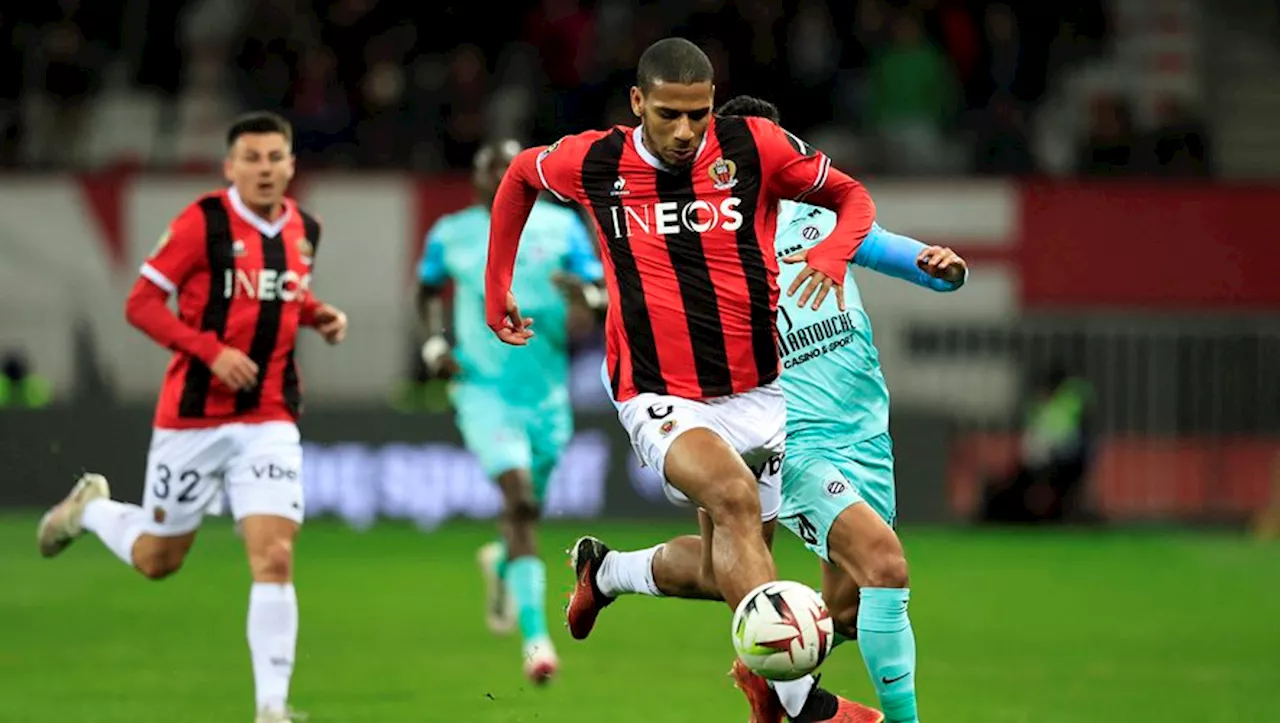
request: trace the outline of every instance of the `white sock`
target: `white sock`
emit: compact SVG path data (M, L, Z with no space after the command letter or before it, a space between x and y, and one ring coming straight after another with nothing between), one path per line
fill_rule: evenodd
M807 675L799 679L791 681L770 682L789 717L794 718L800 714L814 685L814 679L812 675Z
M84 508L81 524L84 529L94 532L115 555L129 566L133 566L132 550L135 543L142 534L146 523L146 512L139 506L115 501L99 497L87 503Z
M605 556L597 573L597 583L601 592L612 598L622 594L639 594L653 596L662 596L654 579L652 564L655 556L663 544L642 550L629 552L611 551Z
M298 613L295 589L291 583L254 583L251 588L247 626L247 631L255 683L257 709L285 712L294 660L298 630Z

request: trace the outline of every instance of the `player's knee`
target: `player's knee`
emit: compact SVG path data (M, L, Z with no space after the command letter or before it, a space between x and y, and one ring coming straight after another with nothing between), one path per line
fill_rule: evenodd
M893 588L905 588L909 586L908 565L905 556L900 549L888 549L873 555L866 567L864 587Z
M506 515L511 522L517 524L530 524L539 520L540 512L538 504L531 496L522 494L509 499L506 504Z
M254 579L261 582L285 582L292 579L293 556L293 541L287 538L278 538L257 547L251 554L251 566Z
M714 522L719 526L759 522L761 511L759 496L756 481L748 475L724 480L709 496L705 505Z

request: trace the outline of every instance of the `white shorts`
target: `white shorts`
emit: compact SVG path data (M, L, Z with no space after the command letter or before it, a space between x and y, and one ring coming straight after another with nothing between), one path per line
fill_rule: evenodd
M692 429L703 428L713 431L739 453L758 477L762 519L768 521L776 517L781 506L781 472L785 448L786 405L781 386L776 382L739 394L699 401L678 397L645 393L616 405L621 422L641 463L654 469L664 481L664 491L669 500L680 505L691 505L689 498L666 482L664 463L669 448L680 435Z
M297 426L287 421L250 424L229 424L217 427L185 430L154 429L148 457L143 505L148 514L149 533L160 536L178 536L197 530L205 514L222 514L224 494L236 521L252 515L278 516L302 523L304 516L301 439Z

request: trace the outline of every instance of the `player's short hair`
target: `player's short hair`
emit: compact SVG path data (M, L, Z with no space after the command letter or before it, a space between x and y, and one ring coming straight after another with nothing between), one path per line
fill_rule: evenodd
M716 114L722 116L760 117L768 119L775 123L780 123L780 113L776 105L762 99L747 95L739 95L727 101L717 110Z
M659 83L669 83L689 85L705 82L713 82L714 70L709 57L696 45L687 39L675 37L669 37L652 43L642 54L637 65L637 86L646 93Z
M521 144L513 139L499 139L501 140L490 141L481 146L473 158L473 170L479 171L486 170L493 165L498 158L505 155L512 158L521 152L522 148Z
M259 111L245 114L237 118L228 129L226 140L228 149L232 147L240 136L250 134L263 134L278 133L284 136L289 145L292 146L293 132L291 124L280 115L264 111Z

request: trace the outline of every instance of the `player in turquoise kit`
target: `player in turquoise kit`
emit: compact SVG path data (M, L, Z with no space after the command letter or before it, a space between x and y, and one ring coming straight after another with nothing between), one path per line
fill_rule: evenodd
M823 560L823 595L831 610L840 643L856 637L888 723L918 723L915 689L915 640L906 611L909 594L906 558L893 528L896 517L893 449L888 429L889 395L874 343L869 320L851 270L844 282L845 310L779 305L777 320L778 341L783 362L782 385L786 401L788 449L782 468L782 507L778 519ZM702 536L688 535L649 549L631 552L606 551L599 563L596 583L606 600L627 593L718 600L719 594ZM968 279L966 263L950 249L926 245L875 225L855 255L854 264L938 291L954 291ZM735 662L734 677L749 699L755 723L776 723L786 717L795 722L867 720L843 713L836 697L816 686L812 675L796 681L770 684ZM805 253L833 231L836 215L825 209L783 200L779 213L776 241L782 289L794 286ZM722 105L719 115L762 116L778 122L777 110L771 103L740 96ZM773 527L766 524L765 533L771 540ZM608 549L593 538L591 546Z
M524 670L531 680L540 684L554 675L559 663L548 635L545 612L545 568L537 554L536 527L548 480L573 432L572 408L568 389L570 318L585 307L603 307L602 268L582 219L570 209L548 202L538 202L524 231L517 264L516 293L541 332L524 348L501 343L485 324L484 287L491 205L498 183L520 146L512 140L483 146L475 158L473 178L477 203L438 220L428 233L419 270L419 310L428 336L421 352L430 374L450 379L449 394L465 444L501 489L505 502L500 524L503 540L481 547L478 557L487 585L486 618L494 633L507 633L518 624L524 641ZM451 339L446 330L444 292L447 281L453 281Z

